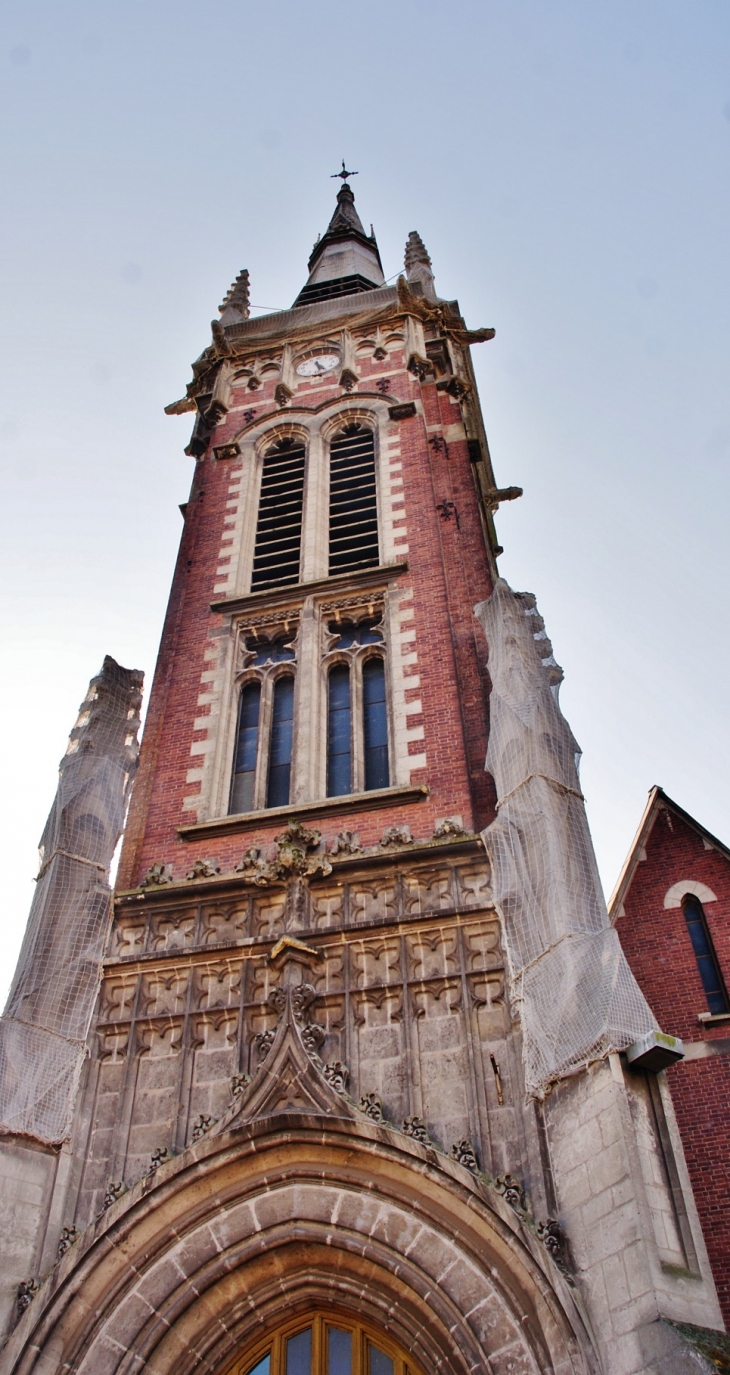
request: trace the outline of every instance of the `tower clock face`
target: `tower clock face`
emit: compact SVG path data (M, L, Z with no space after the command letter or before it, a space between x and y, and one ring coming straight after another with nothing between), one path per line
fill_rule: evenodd
M296 366L296 373L305 377L318 376L332 371L338 367L340 360L338 355L333 353L323 353L306 359Z

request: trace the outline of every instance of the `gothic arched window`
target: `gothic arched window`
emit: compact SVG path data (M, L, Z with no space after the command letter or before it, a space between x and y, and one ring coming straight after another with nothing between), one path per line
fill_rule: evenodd
M330 623L330 634L337 637L332 649L335 661L328 670L327 682L327 796L337 796L389 787L389 754L385 663L381 653L373 653L371 646L382 645L383 632L376 620L365 620L358 623Z
M682 900L682 906L695 957L711 1015L721 1015L730 1012L730 1005L727 992L717 960L702 904L694 894L687 893Z
M284 438L277 441L264 455L251 585L252 591L294 584L299 581L305 465L305 446L299 439Z
M266 800L266 807L286 806L290 800L290 780L292 756L293 726L294 679L289 675L276 679L274 685Z
M388 1338L369 1327L329 1313L325 1315L317 1313L288 1324L237 1361L228 1375L419 1375L418 1369L407 1354Z
M350 670L347 665L338 664L330 670L328 681L327 783L327 796L340 796L350 793L352 789L351 693L350 684Z
M249 682L242 689L240 697L237 736L230 804L230 812L235 814L252 810L254 805L254 791L258 746L261 688L260 682Z
M356 422L348 425L332 439L330 446L329 557L329 573L332 575L379 564L379 550L374 435L372 430Z
M387 787L389 782L387 716L384 661L380 657L367 659L363 667L363 714L365 791Z
M240 690L229 805L229 814L238 814L267 807L286 806L290 800L295 680L291 671L281 666L295 660L295 649L289 636L269 641L261 639L248 642L245 647L246 677Z

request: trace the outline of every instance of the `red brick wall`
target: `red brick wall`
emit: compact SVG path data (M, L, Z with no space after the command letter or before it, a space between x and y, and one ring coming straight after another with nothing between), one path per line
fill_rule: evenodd
M431 795L424 802L324 819L319 826L326 838L345 828L359 832L363 846L376 844L387 825L408 824L417 840L431 837L436 818L461 813L466 828L482 829L494 816L493 784L484 771L488 723L486 645L472 606L490 594L491 580L475 480L465 440L434 447L427 440L462 419L460 406L430 380L422 384L406 369L403 351L382 361L359 359L360 385L353 397L364 392L383 400L374 385L378 377L387 377L389 395L403 401L421 399L425 413L397 423L400 441L410 568L399 585L413 588L419 688L412 694L423 702L423 717L409 717L409 725L423 724L426 740L412 742L411 753L427 752L427 768L411 774L411 784L427 783ZM215 460L212 449L232 439L243 423L239 412L223 420L211 438L207 454L197 463L158 661L118 877L119 889L134 887L153 863L171 863L179 880L196 858L213 854L223 871L232 870L247 847L267 845L281 828L281 820L213 840L181 840L176 829L194 819L181 806L196 790L185 778L192 764L190 744L206 732L194 732L193 722L209 710L197 704L210 630L222 620L211 611L228 508L231 462ZM251 396L257 421L276 410L272 380ZM335 379L318 386L316 396L302 395L304 405L318 404L342 393ZM454 502L459 519L442 520L436 507L445 501Z
M688 1042L730 1039L730 1021L703 1027L697 1016L708 1009L682 908L663 908L665 894L676 883L694 879L712 890L718 900L704 904L707 923L726 984L730 986L730 862L719 850L706 848L702 837L671 809L661 807L646 845L646 860L639 863L624 903L625 915L617 920L617 930L633 971L662 1028ZM677 1064L668 1075L700 1218L726 1324L730 1327L730 1056L724 1054Z

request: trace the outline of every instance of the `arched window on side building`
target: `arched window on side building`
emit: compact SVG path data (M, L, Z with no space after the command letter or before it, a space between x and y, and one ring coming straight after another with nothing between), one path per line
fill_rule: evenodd
M682 907L698 968L711 1015L720 1015L730 1012L730 1006L727 991L716 956L702 904L694 894L687 893L682 900Z

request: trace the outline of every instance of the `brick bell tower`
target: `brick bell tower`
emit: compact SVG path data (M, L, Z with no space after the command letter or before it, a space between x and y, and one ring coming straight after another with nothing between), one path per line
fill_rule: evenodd
M195 470L129 813L99 994L70 1132L35 1134L33 1151L53 1154L21 1289L22 1315L0 1360L0 1374L61 1371L301 1375L433 1375L437 1372L667 1372L682 1343L665 1318L716 1328L722 1325L661 1065L682 1052L657 1030L608 925L576 776L576 746L557 704L558 670L532 597L513 593L498 576L494 510L520 490L496 488L468 349L495 332L467 329L457 303L437 296L430 258L418 233L408 235L404 276L386 285L374 234L364 232L344 165L335 213L309 258L309 276L291 309L251 319L247 271L229 289L185 396L166 410L196 414L188 452Z

